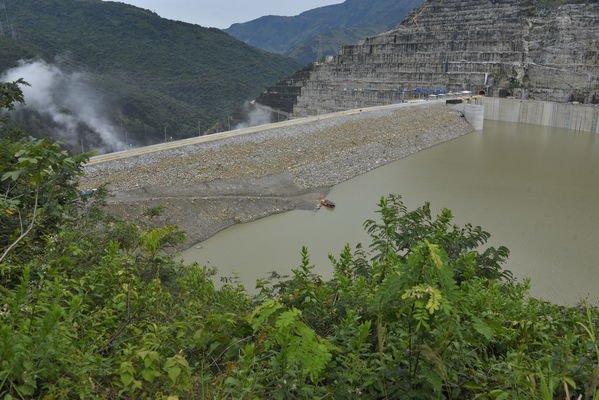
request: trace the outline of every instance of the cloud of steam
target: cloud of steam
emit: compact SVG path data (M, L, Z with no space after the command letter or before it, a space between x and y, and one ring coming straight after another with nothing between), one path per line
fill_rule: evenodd
M64 72L56 66L39 60L30 62L21 61L18 67L6 71L0 77L0 81L13 81L22 78L31 85L22 87L26 104L16 107L17 114L30 111L34 111L44 118L51 121L47 134L60 139L67 144L78 151L82 148L86 151L94 149L104 153L123 149L126 147L121 137L119 129L110 121L100 98L91 86L84 81L82 74Z
M249 102L244 104L242 111L244 115L244 122L235 125L234 129L239 129L271 123L272 121L272 108L253 102Z

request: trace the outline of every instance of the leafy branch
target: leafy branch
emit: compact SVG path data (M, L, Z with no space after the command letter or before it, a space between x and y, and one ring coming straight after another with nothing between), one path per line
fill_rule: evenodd
M19 211L19 215L22 233L20 235L12 244L7 247L0 257L0 264L11 250L23 239L27 236L32 229L36 220L36 216L38 208L39 192L39 186L36 186L35 194L34 199L34 204L32 214L31 221L28 227L25 231L22 231L22 223L21 214Z

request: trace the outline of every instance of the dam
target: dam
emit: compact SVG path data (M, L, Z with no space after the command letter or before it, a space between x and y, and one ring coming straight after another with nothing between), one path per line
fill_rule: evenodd
M599 133L599 105L589 105L531 100L523 100L477 96L468 101L450 106L455 110L462 113L475 130L482 129L485 120L520 123L565 129L578 132Z
M492 246L505 245L512 252L504 268L511 270L518 279L532 278L531 294L561 304L575 304L582 299L598 302L599 266L596 260L596 230L599 225L599 135L531 125L486 120L484 129L422 151L369 172L335 186L327 196L338 204L335 210L296 210L230 228L182 253L184 260L218 268L220 277L235 277L251 291L257 279L267 277L272 270L284 276L300 264L299 249L307 245L316 273L331 277L332 267L327 255L339 256L346 243L353 247L361 242L366 249L371 241L361 225L368 218L376 218L375 211L379 197L391 193L401 194L409 209L414 209L429 200L436 211L443 207L451 209L458 224L473 223L490 232Z
M592 255L594 232L599 221L597 184L598 178L599 136L595 133L599 107L594 106L475 97L466 101L485 110L484 130L475 131L447 100L420 101L328 114L198 138L93 158L81 184L92 188L109 181L114 195L108 202L115 213L128 217L138 216L152 206L163 205L168 209L156 224L178 224L187 234L185 260L220 267L221 276L238 275L247 287L273 269L283 273L296 265L296 253L302 245L309 245L320 272L327 276L327 254L339 252L344 244L369 243L360 224L373 213L378 196L394 193L402 194L411 208L431 200L435 208L447 207L454 210L458 223L473 222L494 234L492 245L507 245L513 252L507 266L519 278L533 277L533 295L569 305L594 293L599 274ZM332 213L314 208L326 195L339 204ZM571 129L541 128L542 123ZM547 117L554 110L560 110L560 118ZM565 212L564 204L576 204Z
M506 99L483 97L482 102L485 108L484 112L485 119L497 121L522 123L566 129L575 131L588 132L599 134L599 106L595 105L584 105L568 103L559 103L555 102Z
M85 175L80 182L82 190L94 189L106 183L114 195L108 201L114 212L128 218L142 215L145 209L159 205L167 206L167 214L155 223L176 223L187 233L188 245L207 239L221 230L236 224L295 209L312 209L332 186L408 155L468 133L473 130L460 114L447 107L444 100L415 102L346 111L288 121L205 137L201 137L142 148L127 152L108 154L92 158L85 168Z
M441 205L457 209L468 203L468 211L488 203L481 217L499 210L506 211L486 228L495 231L515 250L530 245L537 255L544 255L544 246L563 250L562 239L581 251L592 249L593 229L580 230L562 219L565 230L545 219L529 220L522 229L502 230L509 218L525 221L539 209L550 215L570 215L567 205L580 212L575 219L580 226L597 226L596 195L596 139L599 132L599 52L596 39L599 35L599 4L575 2L537 8L518 0L426 0L424 6L408 15L395 29L342 48L336 56L325 58L265 91L257 100L290 118L305 117L245 132L226 132L214 138L198 138L90 160L82 185L93 188L108 181L115 195L110 201L114 211L128 217L142 214L144 209L158 205L167 205L167 214L156 223L178 223L188 234L187 246L204 240L227 228L291 210L313 211L315 203L337 185L380 169L383 165L396 162L411 172L397 189L387 190L396 178L364 178L384 182L371 190L377 196L393 191L412 197L427 192L422 185L411 186L407 183L433 181L436 188L445 188L446 198L432 194L430 199L439 198ZM560 298L550 285L536 292L568 303L584 295L585 282L596 284L597 266L572 256L581 269L573 273L584 281L562 287ZM426 94L471 92L482 97L461 106L446 106L444 99L422 101ZM549 270L538 264L531 271L562 278L567 260L554 253L553 259L561 261ZM448 158L437 151L453 147L457 143L465 143L463 153L455 151ZM410 168L406 162L431 157L429 167ZM545 258L539 257L516 263L524 278L527 265ZM549 232L563 233L556 241L540 234ZM452 204L451 199L464 191L470 196ZM276 236L278 231L255 233L254 237ZM338 232L350 231L349 225L335 225ZM536 205L555 202L555 208L543 208ZM463 169L448 167L470 161ZM533 135L530 126L545 127ZM490 159L496 161L493 167L483 168ZM450 191L461 181L461 192ZM360 199L360 191L346 196ZM528 178L518 183L512 179L523 176ZM342 207L329 216L342 214ZM530 231L525 226L542 228Z

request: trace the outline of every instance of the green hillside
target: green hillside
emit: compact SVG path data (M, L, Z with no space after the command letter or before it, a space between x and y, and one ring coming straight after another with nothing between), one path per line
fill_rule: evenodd
M205 130L241 106L246 100L254 99L265 87L298 68L298 64L291 59L253 48L233 38L220 30L164 19L152 12L121 3L92 0L6 0L6 25L11 24L16 36L0 38L0 66L3 70L16 64L17 60L37 56L70 71L85 72L83 79L110 100L114 122L123 125L135 138L153 141L162 136L163 127L168 126L170 135L176 138L197 134L199 120Z
M0 72L16 66L16 61L22 59L29 59L35 57L36 51L18 42L2 36L0 36Z
M309 62L309 60L318 60L321 56L334 54L339 50L341 46L356 43L364 38L378 34L387 30L387 26L380 24L375 25L352 27L325 32L301 43L286 52L286 55L302 62Z
M335 52L341 44L350 44L365 37L360 34L377 34L396 26L409 11L422 5L423 0L347 0L343 3L317 8L292 17L274 16L266 16L244 23L234 24L225 31L235 37L251 45L270 51L291 56L304 64L315 60L319 56Z

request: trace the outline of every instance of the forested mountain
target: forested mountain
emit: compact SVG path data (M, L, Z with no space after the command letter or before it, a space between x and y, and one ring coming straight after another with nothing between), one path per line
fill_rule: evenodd
M342 3L313 9L292 17L276 16L266 16L244 23L234 24L224 31L248 44L270 51L291 56L304 64L315 60L320 56L334 53L341 45L354 43L368 35L380 33L396 26L409 11L422 5L423 0L347 0Z
M0 67L2 71L15 66L20 59L38 57L54 65L85 83L85 87L94 89L94 98L101 99L112 122L121 130L129 133L128 141L151 142L163 137L164 128L168 127L168 135L174 138L198 134L198 121L204 131L254 97L270 84L296 69L299 65L291 59L250 47L219 30L161 18L155 13L121 3L96 0L3 0L0 4L2 28L0 32ZM28 115L29 127L37 125L42 116Z

